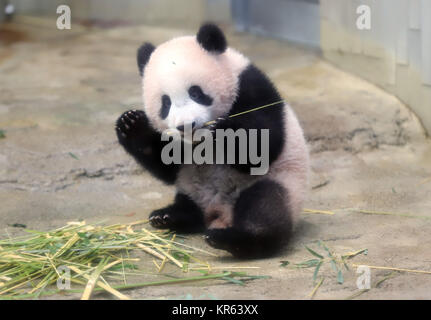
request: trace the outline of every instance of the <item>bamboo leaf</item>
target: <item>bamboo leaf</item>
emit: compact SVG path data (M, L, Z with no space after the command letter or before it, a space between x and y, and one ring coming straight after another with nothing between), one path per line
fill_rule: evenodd
M323 261L320 261L318 265L317 265L313 274L313 282L315 282L317 278L317 275L321 266L323 263Z
M321 260L319 259L311 259L300 263L294 264L299 268L307 268L317 266Z
M70 152L67 153L73 158L77 160L79 160L79 159L74 153Z
M338 271L338 269L334 260L333 258L331 261L330 259L330 262L331 266L334 271Z
M243 286L244 284L244 282L238 279L237 279L230 277L223 277L222 279L232 283L235 284Z
M281 263L280 266L282 267L286 267L291 263L288 261L284 260L279 262Z
M313 255L321 259L324 259L324 257L308 247L309 246L305 246L306 249Z
M339 284L343 284L344 282L344 278L341 270L339 270L337 276L337 281Z
M83 221L69 223L65 226L46 232L27 230L29 235L12 238L0 239L0 299L14 299L35 298L60 292L60 290L51 290L54 283L63 276L64 272L63 266L67 266L74 272L69 281L82 287L66 292L82 292L82 299L90 299L93 291L106 291L121 299L127 298L117 290L136 287L127 283L126 275L137 275L148 274L136 270L138 266L131 262L139 260L130 258L129 254L130 250L137 249L144 255L169 262L187 272L201 269L204 274L200 277L193 277L183 278L169 274L160 273L160 276L174 278L167 281L151 281L137 286L167 285L191 281L201 281L213 279L217 279L239 284L249 280L260 279L265 276L250 276L243 272L226 272L213 274L211 270L224 269L258 268L250 266L220 266L212 267L203 259L193 254L197 252L209 256L217 256L212 253L183 243L184 237L176 238L173 233L162 231L149 231L144 228L140 229L131 229L134 226L148 221L143 220L135 223L103 226L99 223L90 226ZM120 286L107 284L110 279L123 283L128 286ZM161 269L158 264L157 270Z

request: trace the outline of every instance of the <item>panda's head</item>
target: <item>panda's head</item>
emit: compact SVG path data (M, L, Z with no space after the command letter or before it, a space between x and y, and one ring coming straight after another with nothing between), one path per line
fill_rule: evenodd
M200 29L196 36L186 36L172 39L156 47L149 43L145 43L138 49L137 60L140 73L142 77L144 109L153 127L160 132L166 129L183 129L185 125L192 125L194 129L201 127L207 122L227 114L235 100L237 91L239 74L249 62L246 58L232 49L228 48L224 34L218 27L212 24L205 24Z

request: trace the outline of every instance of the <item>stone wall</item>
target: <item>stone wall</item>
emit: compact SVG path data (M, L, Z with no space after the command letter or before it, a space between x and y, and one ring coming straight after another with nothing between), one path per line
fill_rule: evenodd
M398 97L405 103L418 115L427 131L431 134L431 1L425 0L346 0L342 1L328 0L321 0L321 46L324 56L335 65L360 76L378 85ZM359 30L356 25L356 21L359 16L356 12L357 7L362 4L370 6L371 18L371 29Z

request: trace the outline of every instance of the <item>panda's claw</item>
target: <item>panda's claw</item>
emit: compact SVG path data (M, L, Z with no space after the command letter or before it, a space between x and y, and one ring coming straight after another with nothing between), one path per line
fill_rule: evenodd
M117 125L116 128L115 128L117 132L117 134L121 136L122 138L126 139L127 137L127 136Z
M133 124L139 119L139 115L136 113L132 111L128 111L126 115L124 116L127 117L129 119L132 124Z
M129 130L131 125L133 124L131 120L132 119L129 119L127 115L124 115L121 119L122 122L127 130Z
M155 215L155 216L150 217L150 223L153 227L158 228L162 228L165 224L163 220L159 215Z
M217 243L210 235L207 234L203 236L204 241L209 245L214 248L218 248L218 244Z
M139 110L132 110L134 111L130 111L130 116L132 116L135 120L139 120L141 117Z
M205 240L208 244L211 240L211 239L208 235L203 235L204 242Z
M173 227L172 226L172 221L171 217L168 213L164 212L166 210L165 209L160 209L155 211L150 215L149 220L151 225L155 228L160 228L164 229Z
M216 130L216 129L220 129L222 123L228 120L228 118L220 117L217 118L217 119L212 122L212 123L207 126L207 128L214 137Z

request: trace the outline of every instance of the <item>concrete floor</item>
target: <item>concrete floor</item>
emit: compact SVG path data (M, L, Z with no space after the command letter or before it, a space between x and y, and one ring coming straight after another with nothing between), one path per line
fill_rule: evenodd
M213 297L221 299L307 299L313 288L313 269L280 268L280 261L300 262L313 258L303 245L320 250L315 241L322 240L339 254L366 248L369 253L352 259L353 263L431 271L431 145L414 115L398 100L372 85L335 68L321 59L317 52L283 42L227 31L229 44L247 55L272 78L282 94L296 111L304 127L311 151L312 167L312 187L305 208L335 211L334 215L304 213L292 243L282 255L270 259L253 261L238 261L219 251L220 257L208 260L215 265L257 266L261 268L247 272L256 275L268 275L272 278L248 282L244 287L218 282L165 287L152 287L128 292L133 298L150 298ZM20 222L31 229L47 230L81 218L91 222L104 220L108 223L133 221L147 217L152 210L168 204L174 195L174 190L161 184L139 168L117 143L114 130L114 121L123 111L141 105L140 83L135 62L135 49L144 41L160 43L174 36L195 31L140 26L109 29L59 31L42 26L10 25L2 29L0 53L0 128L6 131L6 138L0 140L0 236L20 234L20 230L9 225ZM364 299L431 299L431 275L401 271L375 288L376 283L392 272L387 270L371 269L372 288L358 297ZM314 297L318 299L344 299L357 292L355 267L344 273L345 282L338 285L335 273L325 264L320 271L325 280ZM363 214L354 209L404 213L416 216ZM198 235L186 240L196 246L211 250Z

